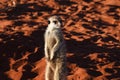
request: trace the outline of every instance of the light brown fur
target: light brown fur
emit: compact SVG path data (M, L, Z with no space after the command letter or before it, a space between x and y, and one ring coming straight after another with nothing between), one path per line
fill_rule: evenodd
M47 29L45 33L45 49L44 47L45 52L46 62L47 62L45 74L45 80L66 80L66 48L65 43L61 29L62 24L61 19L61 18L57 16L53 16L49 18L49 23Z

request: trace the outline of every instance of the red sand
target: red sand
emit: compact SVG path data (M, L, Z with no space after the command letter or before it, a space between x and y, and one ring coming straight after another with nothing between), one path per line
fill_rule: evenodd
M68 80L120 80L120 39L120 0L61 0L57 1L51 0L30 0L26 1L22 0L15 0L15 5L10 1L4 0L0 0L0 56L0 80L44 80L45 65L46 63L44 57L44 40L43 38L44 32L47 26L47 18L52 15L60 15L63 20L64 26L65 27L62 27L67 46L67 54Z

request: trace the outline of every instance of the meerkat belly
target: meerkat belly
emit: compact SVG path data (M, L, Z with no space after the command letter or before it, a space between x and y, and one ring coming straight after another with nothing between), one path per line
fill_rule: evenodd
M49 34L48 38L48 42L46 43L48 43L48 47L52 49L55 44L56 44L56 41L53 35L52 37L52 34Z

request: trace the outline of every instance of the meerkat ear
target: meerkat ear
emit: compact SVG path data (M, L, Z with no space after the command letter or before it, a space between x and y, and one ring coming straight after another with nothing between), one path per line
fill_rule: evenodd
M61 25L62 24L62 20L60 20Z
M60 22L62 27L66 24L61 20L61 22Z

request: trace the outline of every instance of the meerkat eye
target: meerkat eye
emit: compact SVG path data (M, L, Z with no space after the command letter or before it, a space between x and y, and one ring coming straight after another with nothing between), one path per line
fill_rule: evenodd
M50 21L48 21L48 24L50 24Z
M57 21L53 21L54 24L57 24Z

